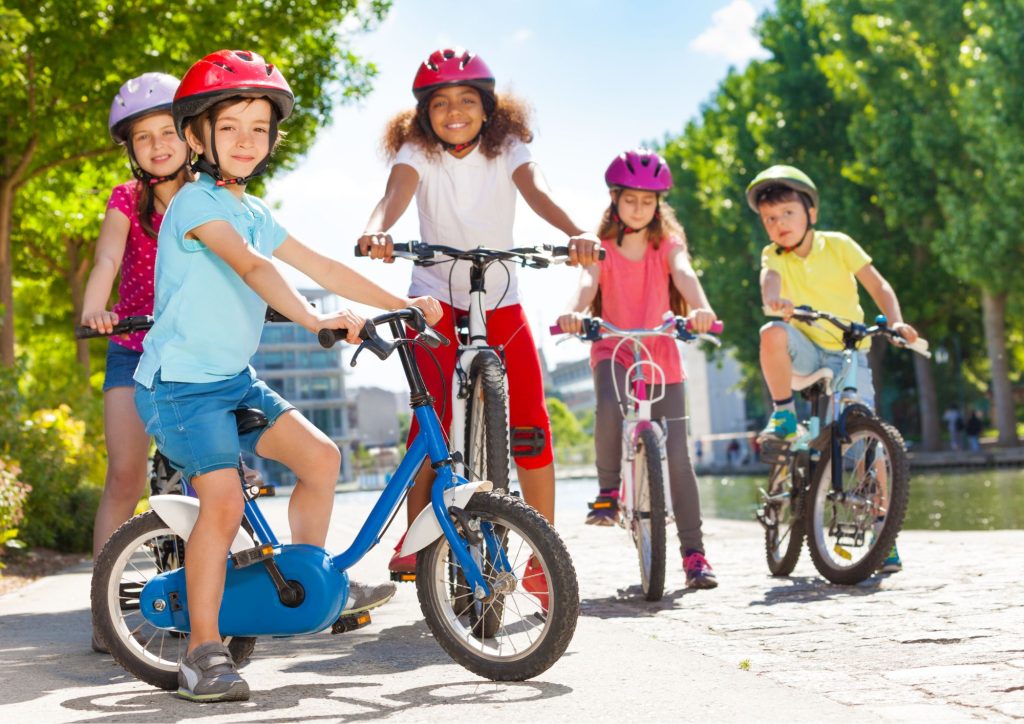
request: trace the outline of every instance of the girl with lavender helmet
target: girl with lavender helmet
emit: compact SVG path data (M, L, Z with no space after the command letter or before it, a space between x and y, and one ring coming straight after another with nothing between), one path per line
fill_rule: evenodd
M154 302L154 268L158 232L165 211L175 193L191 178L186 166L188 146L177 135L171 111L173 97L180 81L165 73L147 73L123 83L112 104L107 125L114 141L125 147L134 179L113 188L97 242L93 266L85 291L81 324L108 334L122 317L152 314ZM109 339L104 390L104 431L108 456L105 484L95 519L93 538L94 557L113 532L133 514L146 482L149 438L135 408L133 374L141 356L144 331ZM106 306L119 273L118 301L109 312ZM91 646L98 652L107 651L94 632Z

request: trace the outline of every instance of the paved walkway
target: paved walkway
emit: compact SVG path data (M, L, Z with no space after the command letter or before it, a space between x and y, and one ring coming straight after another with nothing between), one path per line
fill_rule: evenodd
M246 704L194 705L134 681L106 657L89 652L88 567L50 577L0 599L0 722L149 721L439 720L457 716L516 718L526 720L610 720L819 721L828 719L964 721L1024 719L1024 585L1015 553L1024 543L1024 532L950 533L907 532L900 540L907 570L851 588L829 585L816 575L807 556L788 580L767 577L759 528L754 523L714 520L705 523L707 552L722 582L715 591L686 592L680 568L671 568L665 600L653 605L639 598L634 554L624 531L583 526L579 491L568 484L559 509L561 531L574 557L580 579L582 614L575 638L563 659L538 679L520 684L497 684L480 679L451 662L431 638L420 616L413 586L404 584L394 602L375 614L373 626L345 635L259 641L253 661L244 671L255 692ZM355 533L345 520L359 520L374 496L356 494L340 497L331 547L339 550ZM354 571L363 580L378 580L389 551L375 549ZM268 500L271 519L282 520L285 500Z

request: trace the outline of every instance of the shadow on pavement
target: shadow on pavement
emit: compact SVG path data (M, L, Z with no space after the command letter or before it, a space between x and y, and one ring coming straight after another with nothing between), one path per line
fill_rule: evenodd
M750 602L750 606L769 606L777 604L807 603L842 598L855 598L873 595L882 590L881 583L889 576L883 575L875 575L856 585L844 585L832 584L817 576L806 576L772 579L778 584L765 591L763 599L755 599Z
M646 601L641 586L634 585L627 588L619 588L615 595L602 598L586 598L581 600L581 615L602 619L647 617L654 616L661 612L675 608L676 602L686 596L697 593L695 589L681 589L666 592L660 601Z
M254 688L250 702L199 705L178 699L172 692L153 691L142 693L135 691L111 692L62 701L63 708L89 714L78 721L95 721L95 714L101 714L104 722L172 721L229 715L238 722L289 721L278 717L266 717L267 713L292 709L303 701L319 700L321 712L324 702L337 705L333 711L317 714L309 713L309 706L296 718L306 722L321 719L336 721L357 721L376 720L406 711L420 711L424 719L430 719L429 708L458 705L492 705L535 701L572 694L571 687L548 682L491 682L484 680L448 682L415 687L394 693L380 693L380 684L342 682L284 686L263 690ZM259 682L249 682L257 687Z

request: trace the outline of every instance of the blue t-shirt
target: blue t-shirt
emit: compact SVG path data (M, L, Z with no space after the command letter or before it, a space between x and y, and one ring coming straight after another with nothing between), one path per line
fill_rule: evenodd
M197 182L187 184L175 195L166 212L159 232L155 276L154 326L144 339L144 352L134 376L137 382L150 388L158 370L163 381L199 383L215 382L232 377L246 369L259 344L267 304L222 259L197 240L184 238L187 233L209 221L224 220L231 224L245 242L268 259L287 236L287 231L276 222L265 203L249 194L239 199L224 187L218 187L210 176L201 173Z

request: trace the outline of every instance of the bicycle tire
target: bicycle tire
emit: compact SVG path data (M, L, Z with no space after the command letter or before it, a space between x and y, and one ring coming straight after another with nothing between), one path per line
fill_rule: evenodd
M799 559L805 536L805 517L803 513L803 492L798 481L794 481L792 473L795 461L791 458L787 463L774 465L769 470L768 494L772 499L782 495L790 496L784 501L766 501L762 513L762 519L765 524L765 549L767 566L772 576L783 577L791 574Z
M634 496L632 516L630 526L637 549L641 578L641 585L646 601L660 601L664 594L666 561L666 531L667 519L664 480L661 457L661 449L653 429L644 429L640 434L633 461L634 477Z
M492 525L497 536L506 538L505 552L514 577L504 579L510 590L497 593L501 598L501 624L489 639L480 638L476 621L465 611L456 610L453 603L466 593L452 593L451 557L448 541L443 536L418 554L416 583L419 603L429 629L441 647L458 663L473 673L494 681L523 681L542 674L561 657L572 639L579 615L579 597L576 573L564 543L544 517L517 497L494 492L475 493L464 509L472 519ZM546 581L547 611L535 595L525 590L522 583L525 570L532 560L539 565ZM501 575L492 568L484 571L490 585L495 585Z
M167 562L180 563L183 543L153 510L132 518L117 529L96 558L91 586L91 604L93 625L116 662L135 677L160 689L173 690L178 688L177 668L188 647L189 635L158 629L147 623L138 608L138 594L146 580L125 580L125 574L130 565L134 579L146 579L145 571L151 570L154 575L160 573ZM256 637L225 637L224 641L238 667L247 662L255 647Z
M492 483L494 491L507 491L509 484L509 429L507 419L507 398L504 386L504 370L500 360L492 351L478 353L473 361L470 372L470 395L466 401L465 459L467 478L471 480L478 479L481 475Z
M848 419L846 426L848 442L843 445L845 462L849 450L854 463L844 462L844 468L853 467L852 473L843 475L843 500L835 501L831 493L831 449L827 447L814 471L807 501L807 540L813 562L820 574L832 583L850 585L859 583L875 573L892 547L903 523L909 498L909 468L902 437L895 428L877 418L857 415ZM883 498L872 490L872 480L877 478L878 463L887 465L888 501L885 507L875 501ZM859 475L858 470L860 455L870 459L867 466L872 475ZM869 499L874 507L865 511L860 499ZM885 513L880 528L875 523L881 508ZM851 549L863 549L858 560L854 561ZM842 522L841 518L853 518L852 522ZM857 535L864 539L857 546ZM854 541L850 543L849 534L854 534Z

